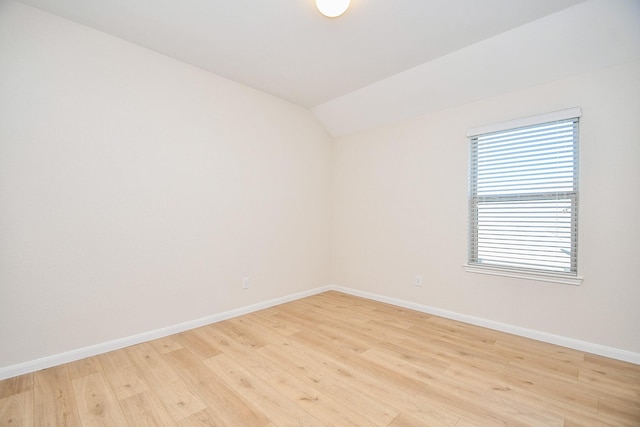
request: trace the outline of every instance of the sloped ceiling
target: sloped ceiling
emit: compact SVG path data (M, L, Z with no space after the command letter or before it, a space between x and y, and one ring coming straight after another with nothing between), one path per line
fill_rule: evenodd
M311 109L333 136L342 135L383 122L492 94L492 90L505 90L496 86L487 70L518 54L518 46L524 46L536 59L523 62L532 68L550 58L549 54L535 55L559 43L549 35L571 36L573 32L558 30L568 23L575 25L575 13L587 20L580 28L593 24L593 10L586 14L579 7L626 11L614 15L628 16L629 9L633 9L637 19L638 0L524 0L353 0L350 10L340 18L328 19L317 13L314 0L180 0L20 0L25 3L105 32ZM535 68L518 77L508 78L508 89L517 84L530 85L539 74ZM483 51L493 62L481 62L480 74L470 78L478 68L477 55ZM562 49L551 49L550 55L561 54L576 37L559 41ZM426 106L415 102L416 94L429 100ZM565 68L570 60L558 62L556 69ZM567 72L576 72L576 66L569 64ZM546 79L562 73L543 73ZM518 66L505 72L521 73ZM605 35L612 44L620 39ZM402 105L389 111L389 103ZM629 36L627 27L619 36ZM504 46L502 39L515 41Z

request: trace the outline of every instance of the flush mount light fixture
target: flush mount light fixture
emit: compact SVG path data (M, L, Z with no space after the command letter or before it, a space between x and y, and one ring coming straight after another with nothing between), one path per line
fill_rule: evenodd
M316 6L319 11L324 15L331 18L340 16L347 10L350 4L350 0L316 0Z

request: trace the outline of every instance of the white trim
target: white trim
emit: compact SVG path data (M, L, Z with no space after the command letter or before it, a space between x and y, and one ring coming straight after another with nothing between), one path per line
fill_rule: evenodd
M484 134L533 125L568 119L579 117L581 116L581 108L578 107L552 112L528 117L516 119L498 123L474 127L469 129L467 133L467 137L471 137Z
M640 365L640 354L629 351L557 335L507 324L450 311L368 292L332 285L331 289L340 292L369 299L450 319L483 327L524 337L581 351Z
M349 288L333 285L329 285L301 292L194 320L128 337L22 363L0 368L0 380L13 377L123 348L133 345L164 337L217 322L332 290L426 313L541 341L640 365L640 354L628 351L538 331L502 323L407 301Z
M188 330L225 320L310 296L330 290L332 287L325 286L301 292L255 304L201 318L123 338L53 355L38 359L0 368L0 380L28 373L116 350L152 340L161 338Z
M557 274L552 273L519 271L497 267L464 264L464 268L465 272L484 274L531 280L550 282L578 286L583 282L583 277L579 276L573 276L559 273Z

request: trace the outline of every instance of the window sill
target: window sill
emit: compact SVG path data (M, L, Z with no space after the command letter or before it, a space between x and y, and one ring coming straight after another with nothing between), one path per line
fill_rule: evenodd
M550 273L520 271L496 267L473 265L465 264L464 268L466 272L494 275L508 277L524 279L557 283L572 285L577 286L581 284L584 279L580 276L576 276L559 273L558 274Z

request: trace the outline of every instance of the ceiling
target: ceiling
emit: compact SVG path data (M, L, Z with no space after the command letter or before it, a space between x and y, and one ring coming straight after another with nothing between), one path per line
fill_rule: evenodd
M312 108L472 45L585 1L579 0L353 0L350 10L340 18L328 19L318 13L313 0L23 0L22 2L132 42L305 107Z

